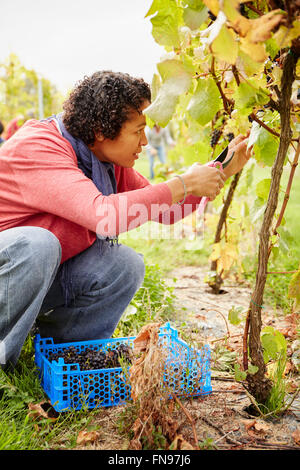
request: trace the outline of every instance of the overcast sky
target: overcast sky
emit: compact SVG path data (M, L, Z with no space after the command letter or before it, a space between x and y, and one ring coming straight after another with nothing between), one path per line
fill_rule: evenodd
M151 34L151 24L149 18L144 18L153 0L1 0L0 53L0 61L4 60L11 52L16 53L27 68L32 68L57 86L60 91L65 92L79 80L97 70L109 70L125 72L135 76L142 77L150 83L156 68L156 64L165 51L154 40Z

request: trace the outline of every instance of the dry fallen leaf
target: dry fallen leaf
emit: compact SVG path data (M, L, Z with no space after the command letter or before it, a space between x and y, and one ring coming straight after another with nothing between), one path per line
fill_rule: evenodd
M266 435L270 428L266 423L260 421L254 420L250 421L249 423L249 421L245 422L245 426L247 433L248 431L249 436L256 438L258 437L262 438Z
M77 441L76 441L78 445L83 444L91 443L96 441L99 440L100 436L100 432L96 431L80 431L77 438Z
M160 323L151 323L143 326L133 342L134 344L134 352L137 353L142 352L140 351L145 351L151 340L153 342L158 339L158 330L161 325Z
M300 446L300 430L298 427L292 434L292 436L296 444Z
M175 450L195 450L195 446L194 448L190 443L185 440L181 434L177 434L179 435L176 435L174 440L173 441L170 446L170 449Z
M59 413L55 411L50 402L44 401L37 404L31 403L28 404L29 411L28 416L35 420L40 418L44 418L49 420L51 421L55 421L58 419Z

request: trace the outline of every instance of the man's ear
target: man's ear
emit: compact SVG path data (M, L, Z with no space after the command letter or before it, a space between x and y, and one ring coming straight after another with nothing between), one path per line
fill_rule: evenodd
M95 141L102 142L106 139L105 138L101 133L95 133Z

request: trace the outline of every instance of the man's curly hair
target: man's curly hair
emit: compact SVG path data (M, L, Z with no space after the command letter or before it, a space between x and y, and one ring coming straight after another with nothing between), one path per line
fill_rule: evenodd
M134 78L127 74L109 71L100 71L95 73L79 82L63 105L63 121L66 128L71 135L82 140L87 145L93 144L95 140L95 134L101 134L106 138L113 139L117 137L124 122L129 119L130 112L133 110L140 111L142 105L147 99L150 103L151 97L150 86L142 79Z

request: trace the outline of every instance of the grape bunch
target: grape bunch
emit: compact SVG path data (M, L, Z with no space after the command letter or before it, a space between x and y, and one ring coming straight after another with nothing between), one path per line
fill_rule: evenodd
M126 361L128 364L132 364L132 348L126 344L122 344L113 349L108 349L107 351L95 350L91 348L86 348L85 350L78 352L75 347L64 348L62 352L57 353L51 352L48 358L50 362L57 361L61 356L64 360L65 364L79 364L81 370L86 370L121 367L122 360Z
M231 142L234 138L234 134L231 132L229 132L226 136L228 141Z
M211 135L210 145L213 149L216 146L222 134L222 132L218 129L214 129Z

